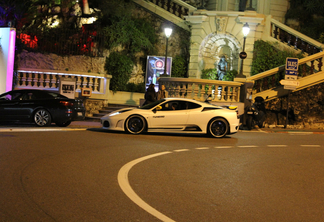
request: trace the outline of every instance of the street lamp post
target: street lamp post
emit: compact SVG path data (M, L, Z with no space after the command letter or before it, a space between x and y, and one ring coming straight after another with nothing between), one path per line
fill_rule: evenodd
M242 61L241 62L240 72L238 76L236 77L239 78L246 78L244 74L243 76L243 66L244 60L247 56L246 52L245 51L245 46L246 38L250 30L248 23L244 23L246 24L243 27L243 33L244 37L243 42L243 50L239 55Z
M165 34L166 38L166 47L165 58L164 71L163 76L164 74L166 78L167 72L167 61L168 45L168 38L171 36L172 32L172 28L167 27L167 28L164 29Z

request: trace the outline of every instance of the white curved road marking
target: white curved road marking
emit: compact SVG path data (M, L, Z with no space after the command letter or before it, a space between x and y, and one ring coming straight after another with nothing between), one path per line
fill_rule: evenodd
M220 149L226 149L233 148L233 146L217 146L213 148Z
M253 145L247 145L243 146L236 146L239 148L256 148L259 146Z
M208 147L198 147L200 148L196 148L194 149L201 150L205 150L210 148Z
M174 152L182 152L189 151L189 149L181 149L177 150L174 150Z
M118 177L118 181L119 185L125 194L135 203L143 209L149 213L162 221L169 222L173 222L175 221L166 216L149 205L145 202L136 194L132 188L129 183L128 177L128 173L132 167L138 163L148 159L163 155L173 153L168 151L167 152L163 152L150 155L134 160L126 164L119 170Z
M177 150L162 152L150 155L136 159L126 164L119 170L118 175L118 182L120 187L125 194L136 204L143 209L149 213L162 221L167 222L176 222L170 218L166 216L149 205L138 196L132 188L129 183L128 176L128 174L131 168L137 164L148 159L163 155L170 154L170 153L190 151L189 149L179 149ZM238 146L235 148L256 148L260 146L252 145L246 145L244 146ZM235 147L231 146L215 146L214 148L220 149L233 148ZM269 147L287 147L287 145L266 145ZM301 145L299 146L306 147L322 147L319 145ZM200 147L194 149L201 150L210 149L208 148L210 147Z
M302 147L320 147L320 145L299 145Z

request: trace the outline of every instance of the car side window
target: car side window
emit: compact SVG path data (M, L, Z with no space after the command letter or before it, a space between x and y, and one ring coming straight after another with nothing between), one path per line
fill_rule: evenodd
M171 103L169 102L167 102L161 105L162 108L161 111L168 111L172 110L171 105Z
M12 93L8 93L10 94L5 95L5 100L13 101L14 100L21 100L23 95L22 93L14 92Z
M27 93L23 95L22 100L34 100L35 99L35 95L31 92L29 93Z
M165 111L182 110L186 110L187 108L186 102L184 101L178 101L174 100L176 101L170 101L163 104L162 105L162 109L160 110Z
M200 107L202 106L196 103L191 102L187 102L187 109L195 109Z

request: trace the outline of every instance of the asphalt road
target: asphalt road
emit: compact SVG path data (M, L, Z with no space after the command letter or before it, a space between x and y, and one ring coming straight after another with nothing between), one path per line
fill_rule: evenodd
M190 135L148 134L134 136L123 133L107 132L97 128L89 129L68 129L64 131L55 128L56 130L18 132L0 131L0 221L219 221L322 221L324 205L324 144L324 134L316 134L304 132L271 133L259 132L242 132L223 139L215 139L204 136Z

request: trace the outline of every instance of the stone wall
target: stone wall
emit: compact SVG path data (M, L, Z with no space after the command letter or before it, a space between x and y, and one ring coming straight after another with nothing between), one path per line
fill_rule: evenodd
M48 54L39 53L31 52L25 50L21 53L17 55L18 61L16 61L18 65L18 69L29 68L43 69L68 71L89 72L102 74L106 73L104 69L105 57L101 57L77 56L60 56L52 53Z
M98 114L99 112L99 110L103 109L103 108L108 106L108 102L105 100L100 100L86 99L84 100L84 104L86 111L85 116L88 117L92 117L94 113L95 114Z
M289 127L298 128L305 128L320 129L324 129L324 83L323 83L295 92L290 93L289 100L288 125L292 125ZM266 102L267 117L266 118L266 125L285 125L286 120L287 108L287 97L288 96L276 99Z

